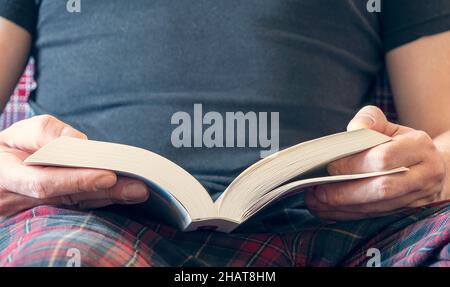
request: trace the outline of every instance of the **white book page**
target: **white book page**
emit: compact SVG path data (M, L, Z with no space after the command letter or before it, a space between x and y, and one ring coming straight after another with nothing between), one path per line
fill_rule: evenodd
M39 165L69 167L79 167L111 170L120 173L125 174L144 179L161 191L169 193L187 210L192 220L210 217L217 216L217 211L209 194L203 186L191 175L179 166L167 159L155 153L139 148L125 145L110 143L86 140L68 137L60 137L42 148L25 160L26 165Z
M387 171L375 172L358 174L346 175L329 176L314 178L307 179L296 181L281 186L273 190L266 194L249 207L244 213L241 222L246 220L260 211L265 207L273 203L279 199L286 196L296 192L302 192L306 188L313 186L324 184L334 183L353 180L375 177L394 174L408 171L409 169L405 167L399 168Z
M219 215L225 217L235 220L240 220L244 211L257 199L288 181L301 175L313 169L327 164L333 161L368 149L391 140L391 138L376 131L365 129L340 133L299 144L279 152L251 166L238 176L215 203L219 211Z

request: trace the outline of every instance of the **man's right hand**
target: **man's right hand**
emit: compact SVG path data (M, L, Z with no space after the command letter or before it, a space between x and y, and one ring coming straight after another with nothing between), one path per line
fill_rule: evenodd
M52 116L44 115L34 117L17 123L0 133L0 218L4 218L15 214L23 210L42 205L58 205L77 206L83 209L98 208L113 204L132 204L144 202L148 199L149 191L146 185L140 181L116 176L112 171L93 169L27 166L22 163L27 157L51 141L61 136L67 136L88 139L85 135Z

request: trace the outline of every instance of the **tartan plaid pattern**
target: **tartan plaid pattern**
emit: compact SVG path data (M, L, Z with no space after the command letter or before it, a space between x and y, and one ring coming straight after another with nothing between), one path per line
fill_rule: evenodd
M32 116L33 112L27 103L27 98L29 94L36 86L33 76L34 70L34 63L32 58L26 67L26 68L24 73L10 98L9 102L5 108L3 113L0 118L0 130L4 129L16 122L27 118Z
M75 254L79 254L81 266L336 266L365 266L368 260L367 251L376 247L381 253L381 266L450 266L450 201L400 212L389 216L372 219L334 223L322 222L307 212L301 195L279 202L251 220L231 235L205 231L182 233L170 227L153 221L124 206L118 206L87 212L49 206L41 206L23 212L8 219L0 220L0 266L71 266ZM31 62L27 69L2 117L1 127L5 128L14 122L32 115L32 111L25 105L26 97L33 86ZM395 112L387 79L381 76L377 83L377 96L374 103L383 109L391 121L396 119Z
M432 206L402 212L390 216L367 220L336 223L324 223L310 216L300 208L282 208L260 217L256 225L264 226L264 230L253 229L251 225L245 227L246 233L226 234L203 231L183 233L166 226L141 218L129 219L128 215L124 216L125 211L95 211L89 213L47 206L38 207L24 212L16 216L0 222L0 266L70 266L73 249L78 251L81 266L261 266L365 266L369 258L365 253L372 248L379 248L381 255L381 266L450 266L450 201Z

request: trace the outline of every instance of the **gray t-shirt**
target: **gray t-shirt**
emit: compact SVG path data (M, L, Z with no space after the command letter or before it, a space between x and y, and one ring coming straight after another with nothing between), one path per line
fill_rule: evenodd
M251 147L248 132L245 147L176 148L171 135L178 126L171 123L171 118L179 112L187 112L192 118L192 145L203 133L194 130L194 104L202 104L203 113L218 112L223 118L223 145L227 146L226 112L253 112L258 116L265 112L278 112L280 149L309 139L344 130L348 122L361 106L373 99L376 75L382 70L385 52L422 36L450 30L450 0L381 0L381 13L369 13L366 0L120 0L32 0L2 0L0 4L0 15L22 26L33 34L37 87L29 101L35 112L52 114L86 133L90 138L134 145L159 153L184 167L214 192L223 190L238 173L260 158L261 146ZM81 3L81 12L69 13L77 8ZM369 7L377 9L376 0Z

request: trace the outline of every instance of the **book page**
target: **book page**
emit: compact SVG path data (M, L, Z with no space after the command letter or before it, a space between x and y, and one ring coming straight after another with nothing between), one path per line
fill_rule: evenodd
M339 133L299 144L295 146L288 148L258 162L247 169L233 181L224 193L215 203L219 211L220 216L226 217L236 220L240 220L245 210L257 199L288 181L310 170L327 164L338 159L360 152L380 144L390 141L390 137L369 129L361 129L361 130Z
M306 188L323 184L335 183L347 181L352 180L362 179L386 175L389 175L408 171L409 169L405 167L401 167L393 170L378 172L374 172L358 174L346 175L329 176L314 178L307 179L291 182L287 184L281 186L271 191L260 198L249 207L244 213L241 223L262 210L265 207L284 197L291 195L295 193L304 191Z
M145 179L154 189L168 193L176 199L186 210L193 220L206 217L212 217L217 215L217 211L209 194L201 184L191 175L179 166L167 159L155 153L135 147L118 144L86 140L68 137L60 137L42 148L25 160L25 164L30 165L44 165L49 166L93 168L110 170L136 177Z

